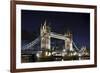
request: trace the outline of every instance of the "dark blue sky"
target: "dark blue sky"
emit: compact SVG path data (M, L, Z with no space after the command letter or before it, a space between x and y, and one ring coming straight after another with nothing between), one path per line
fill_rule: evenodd
M89 48L90 44L90 14L88 13L75 13L71 12L73 13L69 12L71 13L67 12L61 12L45 11L40 11L26 10L22 10L21 13L21 20L22 36L22 40L28 40L32 41L33 40L40 35L40 28L41 24L43 24L46 19L48 25L51 27L51 31L58 33L63 34L69 30L71 31L73 35L73 39L76 44L76 45L80 47L80 46L85 45Z

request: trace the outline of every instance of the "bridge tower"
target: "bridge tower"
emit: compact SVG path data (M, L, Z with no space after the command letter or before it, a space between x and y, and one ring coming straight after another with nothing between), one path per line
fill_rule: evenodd
M45 20L43 27L41 24L40 32L41 42L41 46L42 50L50 50L50 28L51 27L47 26L47 24Z
M65 40L65 49L68 51L75 51L73 50L72 39L73 41L72 37L72 34L69 30L65 35L66 39Z

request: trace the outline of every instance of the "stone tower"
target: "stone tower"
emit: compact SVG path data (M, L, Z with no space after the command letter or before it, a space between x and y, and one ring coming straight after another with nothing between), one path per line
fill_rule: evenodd
M66 39L65 40L65 49L71 51L75 51L73 50L72 39L72 35L70 31L68 31L65 35Z
M47 24L45 20L43 27L41 24L40 32L41 42L41 46L42 50L50 50L50 28L51 27L47 26Z

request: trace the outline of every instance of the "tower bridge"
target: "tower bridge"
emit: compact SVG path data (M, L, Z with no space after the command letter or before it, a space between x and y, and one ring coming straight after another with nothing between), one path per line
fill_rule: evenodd
M47 24L45 20L43 27L42 25L40 29L41 45L41 48L44 48L50 50L51 48L51 40L50 42L51 38L61 39L59 40L64 40L65 44L64 48L67 50L74 51L72 43L73 38L72 40L72 34L69 32L67 32L63 35L58 33L52 32L51 33L51 29Z
M51 32L51 30L49 26L47 24L45 20L43 27L42 25L40 28L40 36L38 37L34 40L28 44L22 47L24 49L21 49L25 51L24 52L26 51L24 50L29 50L29 52L27 51L26 53L30 53L30 52L33 53L36 53L37 55L37 50L36 52L34 51L33 51L31 52L31 50L32 48L32 50L37 49L33 47L35 46L35 45L39 43L40 43L40 46L41 50L39 51L46 50L51 50L51 45L52 41L51 43L51 38L54 38L59 39L64 41L64 49L63 47L61 53L63 53L62 56L65 52L66 54L66 51L69 51L67 50L72 51L75 53L73 54L81 55L85 53L84 51L86 50L86 47L84 47L81 49L78 48L73 40L72 35L72 33L68 32L67 32L63 35L64 34L60 34L55 32ZM57 52L52 52L52 54L55 53ZM49 56L49 53L45 53L48 54Z

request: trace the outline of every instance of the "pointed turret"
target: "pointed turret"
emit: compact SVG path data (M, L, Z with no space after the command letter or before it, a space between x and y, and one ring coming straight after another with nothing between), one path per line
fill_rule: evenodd
M47 23L45 19L44 25L45 27Z
M46 29L47 25L46 19L43 26L43 29Z

